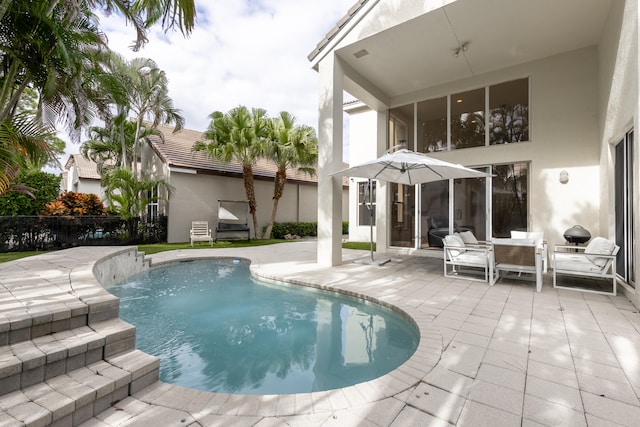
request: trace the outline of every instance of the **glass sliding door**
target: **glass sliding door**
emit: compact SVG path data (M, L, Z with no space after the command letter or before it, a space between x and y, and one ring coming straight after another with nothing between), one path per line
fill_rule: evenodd
M492 231L493 237L510 237L510 230L519 230L526 231L528 223L528 163L513 163L515 164L497 165L492 166L492 186L491 191L492 213Z
M421 198L420 214L421 216L421 248L439 248L443 247L443 239L449 232L449 180L420 184Z
M391 198L391 213L390 236L390 246L415 248L415 224L416 220L415 215L415 186L411 186L394 183L389 183Z
M634 190L633 185L633 131L631 131L615 146L615 165L614 176L615 194L614 198L615 210L615 232L616 244L620 247L616 261L617 274L630 286L635 288L635 262L636 246L634 236L634 223L635 213L633 199Z
M461 231L471 230L478 240L487 240L486 220L487 206L486 207L487 182L486 178L469 178L467 179L458 179L454 181L454 225L456 230Z

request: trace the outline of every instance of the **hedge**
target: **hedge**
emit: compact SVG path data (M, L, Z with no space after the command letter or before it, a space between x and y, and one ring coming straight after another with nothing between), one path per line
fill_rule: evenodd
M317 222L293 222L281 223L275 222L272 231L272 238L277 239L284 239L284 236L288 234L303 237L313 237L317 236ZM342 222L342 234L348 234L348 222ZM263 230L267 230L265 226Z

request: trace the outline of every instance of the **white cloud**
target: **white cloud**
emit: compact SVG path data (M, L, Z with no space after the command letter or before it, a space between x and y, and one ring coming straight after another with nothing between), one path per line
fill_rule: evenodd
M134 35L131 27L126 25L122 19L114 16L101 18L101 25L108 37L111 48L128 58L145 57L153 59L168 75L170 95L176 107L182 110L186 120L186 128L204 131L209 122L208 115L214 111L226 111L239 105L264 108L273 116L284 110L294 114L300 123L317 127L317 73L311 69L307 56L316 45L348 10L354 0L277 0L266 2L246 0L230 2L198 2L198 22L190 38L184 38L178 31L165 33L156 27L149 35L149 43L137 53L129 49Z

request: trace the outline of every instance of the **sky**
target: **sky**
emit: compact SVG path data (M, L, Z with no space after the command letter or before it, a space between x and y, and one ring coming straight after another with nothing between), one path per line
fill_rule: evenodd
M157 25L148 34L149 42L136 53L129 49L135 36L134 29L120 17L99 14L100 26L107 36L110 48L128 59L140 57L153 59L166 74L169 81L169 95L185 119L185 128L200 131L205 131L209 123L208 115L215 111L227 111L240 105L263 108L272 118L284 110L292 113L300 124L310 125L317 130L318 116L318 76L306 57L355 3L355 0L195 0L198 14L196 25L191 35L186 39L178 30L165 32ZM68 142L65 155L61 162L65 163L70 153L79 153L79 145Z

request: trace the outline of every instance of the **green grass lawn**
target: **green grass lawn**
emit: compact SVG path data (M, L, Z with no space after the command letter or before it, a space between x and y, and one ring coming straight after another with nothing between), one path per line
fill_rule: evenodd
M194 249L192 250L211 248L210 244L207 242L195 242L193 248L189 242L183 243L162 243L143 245L138 245L138 250L147 254L152 254L165 251L183 249ZM245 240L219 241L213 243L213 248L237 248L269 245L278 243L291 242L288 240L280 239L258 240L253 240L249 241Z
M189 249L194 250L211 248L208 242L196 242L192 248L189 242L183 243L160 243L154 244L138 245L138 250L147 254L152 254L170 250L185 249ZM254 240L248 241L244 240L220 241L214 243L212 248L237 248L268 245L286 242L291 242L296 240L271 239L267 240ZM18 252L0 253L0 263L4 263L26 257L45 253L48 251L31 251L27 252ZM370 242L347 242L342 244L343 248L351 249L370 250Z
M24 252L16 252L0 253L0 263L3 263L23 258L27 257L42 254L50 251L26 251Z

